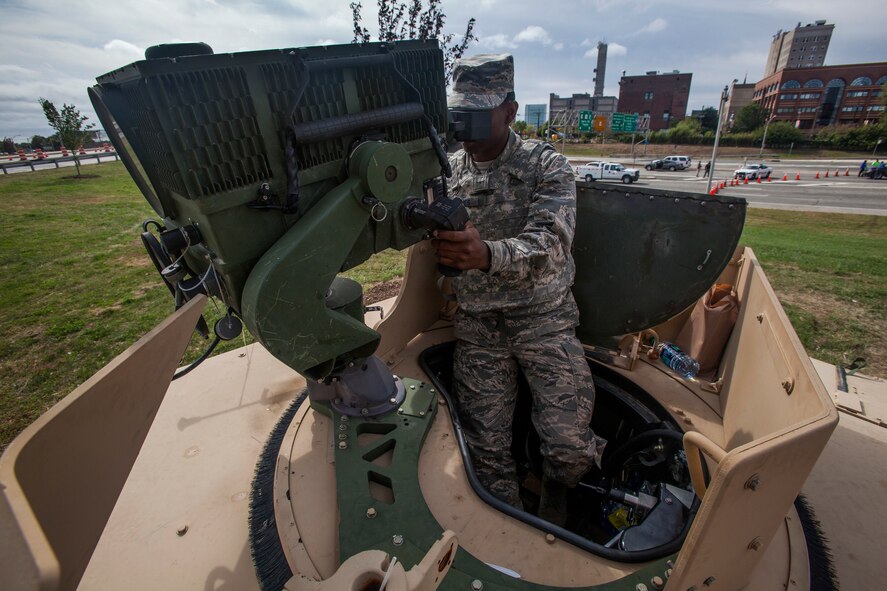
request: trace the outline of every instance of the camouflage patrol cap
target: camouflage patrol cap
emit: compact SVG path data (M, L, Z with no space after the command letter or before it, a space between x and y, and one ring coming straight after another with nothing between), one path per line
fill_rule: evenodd
M502 104L508 95L514 91L514 63L512 54L483 54L457 60L454 67L452 91L448 98L448 107L486 110L497 107Z

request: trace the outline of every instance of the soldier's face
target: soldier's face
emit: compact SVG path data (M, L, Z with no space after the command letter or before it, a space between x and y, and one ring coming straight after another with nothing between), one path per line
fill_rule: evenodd
M483 162L493 160L500 154L507 144L509 126L514 119L518 109L518 102L510 101L492 110L491 132L489 138L479 141L463 141L463 148L477 161Z

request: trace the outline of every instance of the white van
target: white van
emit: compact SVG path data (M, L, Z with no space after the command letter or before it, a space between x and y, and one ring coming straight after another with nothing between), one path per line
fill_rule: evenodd
M690 156L680 156L674 155L672 156L668 156L664 158L664 162L672 162L679 165L679 169L685 169L691 167L691 160L692 160Z

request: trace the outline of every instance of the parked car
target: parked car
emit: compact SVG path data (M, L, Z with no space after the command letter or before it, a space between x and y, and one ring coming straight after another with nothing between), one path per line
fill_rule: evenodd
M686 166L679 162L665 160L661 159L662 160L655 160L645 165L645 170L652 170L665 169L671 171L679 170L683 170Z
M671 155L673 156L668 156L663 159L665 163L673 163L676 165L677 169L682 170L690 167L692 160L691 156L681 155Z
M771 168L764 164L751 164L734 171L734 178L742 180L746 178L750 180L754 180L761 177L762 179L769 178L772 172Z
M626 168L622 164L614 163L591 162L576 167L576 172L577 176L582 177L585 181L590 182L597 180L621 180L624 184L629 184L639 179L639 170Z

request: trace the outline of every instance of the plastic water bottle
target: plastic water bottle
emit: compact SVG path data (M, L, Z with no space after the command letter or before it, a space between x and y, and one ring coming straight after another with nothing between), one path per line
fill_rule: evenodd
M699 365L698 361L694 359L672 343L664 342L659 345L658 351L661 359L667 366L680 375L686 378L690 379L695 377L699 370Z

